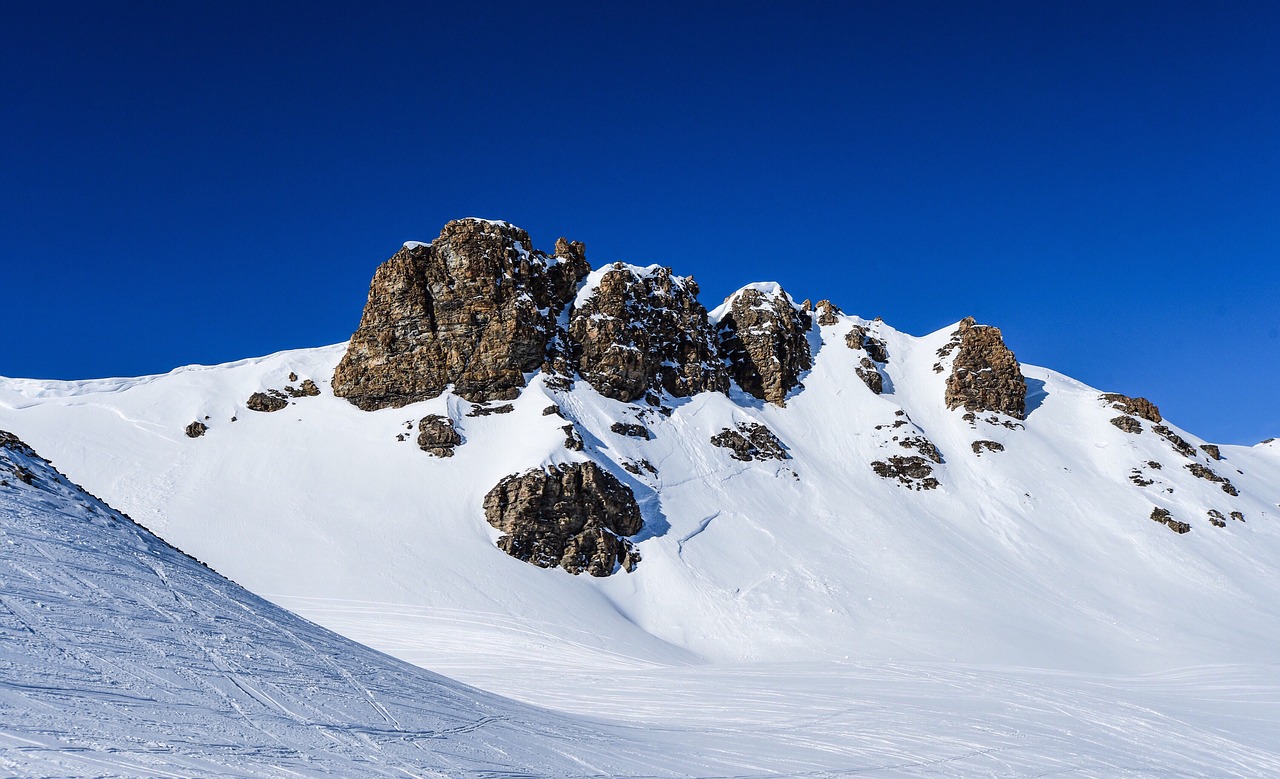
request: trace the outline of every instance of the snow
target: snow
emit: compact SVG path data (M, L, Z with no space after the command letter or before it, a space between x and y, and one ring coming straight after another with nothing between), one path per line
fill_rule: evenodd
M403 243L403 249L413 249L427 247L431 246L433 242L407 241Z
M1222 448L1222 462L1196 457L1240 488L1239 498L1186 471L1187 460L1148 430L1135 436L1116 429L1098 391L1050 370L1025 365L1030 413L1019 430L977 419L975 429L942 403L945 376L932 369L953 328L916 338L878 322L845 316L814 334L816 364L782 410L737 393L670 400L671 417L602 397L581 380L569 391L551 390L536 375L506 415L466 417L470 404L450 394L405 408L364 413L330 394L328 379L346 344L131 380L64 382L0 379L0 428L14 431L78 481L172 543L281 607L405 661L531 703L662 733L670 769L695 774L674 742L734 764L738 772L862 771L871 775L1007 776L1058 770L1088 775L1260 776L1277 773L1280 621L1280 460L1273 445ZM536 568L500 553L480 508L484 494L506 474L590 456L633 488L646 518L637 571L600 580ZM938 491L911 492L872 473L870 461L910 452L891 436L924 434L943 452ZM788 461L740 463L707 442L718 430L747 420L766 424L790 449ZM889 351L884 395L873 395L854 373L859 355L842 342L853 323L872 327ZM449 414L466 440L451 459L437 459L396 438L428 413ZM268 415L244 409L249 393L286 384L289 371L316 381L323 393ZM560 417L541 415L552 402L582 431L586 452L565 450ZM649 441L612 434L608 426L643 413ZM1147 518L1155 505L1194 528L1180 536ZM1215 529L1205 517L1209 508L1242 511L1247 520ZM1148 461L1163 463L1145 489L1129 481L1130 471ZM644 458L659 475L630 475L621 464ZM182 428L208 415L209 433L192 441ZM971 442L997 440L1007 450L974 456ZM1195 446L1202 440L1169 424Z
M615 262L600 267L591 271L580 284L572 308L582 307L590 298L594 297L603 278L607 274L614 271L626 271L638 280L646 279L667 269L659 264L653 264L646 266L640 266L619 262ZM688 283L691 277L676 276L672 275L672 281L675 286L682 287Z
M795 302L777 282L755 282L746 285L732 293L718 306L708 313L708 320L714 324L719 323L730 310L733 304L742 293L748 290L753 290L764 294L764 299L755 308L769 308L769 303L779 296L783 296L787 303L795 307Z

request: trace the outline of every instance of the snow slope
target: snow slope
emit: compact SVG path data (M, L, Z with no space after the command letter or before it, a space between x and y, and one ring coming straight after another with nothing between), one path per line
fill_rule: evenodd
M988 765L993 776L1019 765L1087 765L1108 776L1129 765L1209 776L1274 774L1277 671L1280 641L1280 451L1273 445L1222 448L1222 462L1197 451L1194 460L1231 479L1238 498L1187 471L1189 460L1149 430L1137 436L1116 429L1098 391L1052 371L1023 365L1030 389L1026 421L968 422L942 404L945 374L932 368L953 327L915 338L875 321L846 316L812 333L816 364L781 409L736 392L668 400L671 416L601 397L581 380L570 390L551 389L536 375L508 413L468 417L472 405L450 394L402 409L363 412L328 392L328 381L345 345L293 351L220 366L190 366L162 376L77 382L0 379L0 420L85 485L167 540L268 599L360 642L460 680L566 711L617 718L670 732L720 716L748 743L745 754L774 766L795 740L840 758L806 765L920 766L998 749L1008 760ZM601 580L533 567L499 552L480 508L485 492L507 473L583 458L595 459L634 489L646 518L638 570ZM874 474L870 462L907 451L892 436L925 435L942 453L937 491L913 491ZM790 460L741 463L708 442L712 435L739 421L763 422L786 444ZM888 346L884 395L873 394L854 373L860 356L843 343L852 324L864 325ZM452 459L433 459L413 443L418 418L447 413L465 438ZM289 373L315 380L322 392L269 415L245 409L250 393L290 383ZM1239 760L1224 768L1186 745L1208 733ZM563 419L542 413L552 403L583 432L585 452L564 449ZM652 431L648 441L610 433L612 422L640 420ZM1180 536L1149 518L1153 507L1165 508L1193 530ZM1207 510L1240 511L1245 520L1211 526ZM763 742L747 726L759 713L776 727ZM208 433L190 440L182 428L207 417ZM975 439L1000 442L1004 452L972 453ZM621 466L644 459L658 471L635 476ZM1116 706L1095 717L1087 711L1110 697ZM903 705L929 714L888 716ZM1193 446L1203 441L1171 424ZM807 711L826 711L819 727Z
M28 776L524 776L619 775L642 770L667 775L675 754L684 770L706 764L668 743L663 751L623 727L605 728L536 710L456 683L367 649L265 602L169 546L70 483L29 450L0 444L0 774Z

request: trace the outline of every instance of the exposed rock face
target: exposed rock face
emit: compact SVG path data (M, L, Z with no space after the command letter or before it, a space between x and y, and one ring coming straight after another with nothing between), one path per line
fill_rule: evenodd
M560 566L574 575L586 571L593 576L609 576L620 566L623 570L632 571L640 557L626 536L636 535L643 527L640 510L630 489L593 462L560 465L506 477L485 496L484 505L487 522L505 534L498 541L499 547L512 556L545 568Z
M1211 469L1199 463L1190 463L1185 467L1196 477L1220 484L1223 491L1232 496L1238 496L1238 490L1231 484L1230 480L1219 475Z
M273 412L284 409L288 406L288 400L278 391L273 390L267 393L261 392L257 392L252 394L247 401L246 406L251 410L259 412Z
M610 427L611 432L620 435L648 440L651 438L649 430L642 424L633 423L613 422Z
M1142 426L1140 422L1132 416L1122 415L1111 419L1110 423L1125 432L1133 434L1138 434L1142 432Z
M1185 522L1175 520L1167 509L1157 507L1153 509L1150 518L1154 521L1164 524L1176 533L1183 534L1190 532L1191 528L1189 524Z
M524 384L524 374L542 368L555 333L555 321L588 271L581 243L558 242L556 258L532 250L528 233L506 223L464 218L446 224L437 240L429 244L408 244L376 270L360 325L334 375L333 392L365 410L401 406L440 395L451 383L460 396L476 402L516 397Z
M312 379L304 379L298 389L289 384L284 387L284 393L292 398L311 397L320 396L320 390ZM296 381L296 374L290 373L291 381Z
M814 310L818 313L817 322L819 326L828 326L838 324L839 320L839 316L843 314L842 310L828 300L819 300L814 306Z
M200 421L194 421L185 428L185 435L190 438L198 438L204 435L208 429L207 425Z
M1006 448L1000 443L995 441L985 440L978 440L971 443L972 452L977 455L981 455L983 451L994 452L1002 452Z
M1105 393L1098 398L1104 402L1112 404L1112 407L1125 413L1143 418L1154 423L1160 423L1162 418L1157 406L1146 399L1141 397L1133 398L1117 393Z
M494 406L474 404L467 414L468 417L484 417L496 414L498 415L511 413L514 409L513 404L507 403Z
M812 325L810 316L794 305L789 296L780 287L768 292L750 286L735 294L719 324L719 341L721 353L729 363L732 377L744 391L756 397L783 407L786 395L799 384L799 375L813 366L807 334Z
M1219 511L1215 509L1209 509L1207 513L1210 519L1210 523L1215 527L1224 528L1226 527L1226 517Z
M1219 446L1212 444L1203 444L1198 447L1208 455L1208 456L1217 461L1222 459L1221 452Z
M954 349L956 353L946 385L945 402L951 410L962 406L967 412L993 411L1021 419L1025 416L1026 383L1014 354L1004 344L1000 330L996 327L979 325L970 317L963 320L953 335L952 342L940 350L939 358Z
M790 458L784 445L765 425L751 422L741 422L736 425L736 429L725 428L709 440L713 445L731 450L730 457L741 461L764 460L782 460Z
M883 394L884 378L879 368L889 360L884 342L868 334L867 328L856 324L846 335L846 345L851 349L866 352L866 356L862 357L855 371L859 377L875 394Z
M656 404L658 391L664 390L675 397L685 397L706 391L726 391L728 379L716 351L705 308L697 301L698 286L692 279L674 276L670 269L653 266L643 269L617 263L601 275L593 290L579 297L571 313L568 330L571 360L578 371L600 394L629 403L646 397Z
M871 465L876 474L882 477L896 480L904 486L919 490L930 490L939 487L941 483L932 475L932 467L924 457L916 456L891 456L885 461L873 461Z
M882 394L884 388L882 375L877 368L876 364L868 357L863 357L860 361L859 367L854 370L856 374L873 393L877 394Z
M418 425L419 434L417 440L418 445L421 449L438 457L444 458L453 456L455 447L462 444L462 439L449 418L444 416L432 414L422 418Z
M1156 433L1167 440L1174 449L1185 457L1193 459L1196 455L1196 449L1190 444L1166 426L1160 425L1154 425L1152 429Z
M572 451L583 451L586 444L574 424L570 423L561 427L562 432L565 434L564 447Z
M905 437L897 443L904 448L913 449L925 457L936 463L942 463L943 459L941 453L934 444L922 435Z

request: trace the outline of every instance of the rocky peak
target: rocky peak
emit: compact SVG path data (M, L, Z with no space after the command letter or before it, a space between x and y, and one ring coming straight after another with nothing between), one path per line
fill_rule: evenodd
M799 375L813 366L807 333L813 325L811 316L795 304L789 295L777 284L754 284L739 290L717 309L720 352L728 363L731 376L746 393L783 407L786 395L799 384Z
M937 351L940 359L954 353L951 372L946 382L945 401L949 409L963 406L969 412L993 411L1021 419L1025 416L1026 383L1014 354L1003 342L1001 331L996 327L977 324L971 316L961 321L950 342Z
M365 410L401 406L440 395L451 383L459 395L475 402L516 397L524 384L524 374L542 367L549 343L555 336L555 320L589 270L582 244L559 240L554 257L532 249L528 233L508 223L465 218L448 223L432 243L408 243L376 270L360 324L334 374L333 392Z
M705 308L697 301L698 287L691 278L675 276L669 268L654 265L645 268L617 263L592 274L574 302L568 326L569 346L576 369L600 394L629 403L646 397L656 402L656 393L663 390L678 398L706 391L723 391L728 387L724 368L719 360Z

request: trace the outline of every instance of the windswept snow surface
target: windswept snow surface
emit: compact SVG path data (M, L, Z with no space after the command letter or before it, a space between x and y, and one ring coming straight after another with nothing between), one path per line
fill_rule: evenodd
M567 712L629 723L674 743L701 743L739 768L717 774L684 764L689 775L919 775L1262 776L1280 773L1280 526L1280 455L1274 446L1222 447L1223 461L1185 457L1149 430L1138 436L1116 429L1098 391L1052 371L1023 365L1030 389L1027 420L967 421L943 405L945 373L932 369L953 327L917 339L877 322L847 316L815 333L816 364L782 410L737 392L669 401L670 417L601 397L580 380L572 390L552 390L534 375L509 414L469 417L470 404L450 394L405 408L365 413L328 393L328 380L346 345L281 353L264 358L137 379L60 382L0 379L0 426L20 435L77 480L180 548L275 603L377 649L468 683ZM637 571L600 579L535 568L498 551L481 507L484 494L504 475L589 456L633 488L646 518ZM937 491L911 491L872 472L871 461L911 453L894 436L925 435L942 453ZM742 420L764 423L787 445L791 460L742 463L708 443L712 435ZM861 354L845 347L844 335L856 323L886 343L885 394L874 395L854 373ZM430 412L450 415L465 440L452 459L434 459L415 446L416 421ZM245 410L250 393L285 386L289 372L315 380L323 392L268 415ZM552 402L582 431L586 452L566 451L560 417L541 414ZM1238 498L1186 470L1194 460L1239 487ZM653 435L648 441L612 434L610 424L641 419ZM1149 518L1153 507L1166 508L1193 531L1180 536ZM1209 524L1208 509L1243 514L1222 529ZM658 475L634 476L621 466L644 458ZM182 434L192 420L205 420L210 430L197 440ZM974 455L974 440L996 440L1005 450ZM1203 441L1167 422L1193 446Z

